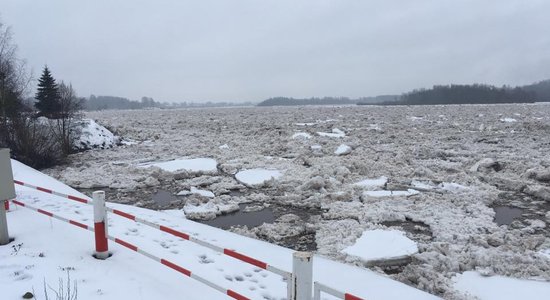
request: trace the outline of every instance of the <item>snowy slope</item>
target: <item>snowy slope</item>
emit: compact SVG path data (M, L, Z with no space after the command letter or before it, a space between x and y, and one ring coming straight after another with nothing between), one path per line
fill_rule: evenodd
M39 214L30 210L12 205L8 218L10 233L16 240L9 245L0 247L0 287L3 299L20 299L23 294L34 289L39 298L43 299L43 281L57 290L58 279L66 277L66 268L71 269L71 278L78 281L78 300L98 299L227 299L228 297L145 257L116 244L110 243L112 257L104 261L92 259L93 247L93 233ZM109 234L120 238L156 255L174 262L226 288L230 288L252 299L283 299L286 295L286 285L280 276L254 267L195 244L113 215L109 216ZM235 234L184 219L179 211L160 212L112 203L108 203L109 206L188 233L195 237L223 247L233 249L288 271L292 269L291 264L292 250ZM314 280L347 292L369 299L438 299L433 296L370 271L321 258L314 257ZM92 207L24 187L16 186L19 201L92 226ZM85 197L67 186L16 161L12 161L15 179L78 196ZM12 247L21 244L19 251Z

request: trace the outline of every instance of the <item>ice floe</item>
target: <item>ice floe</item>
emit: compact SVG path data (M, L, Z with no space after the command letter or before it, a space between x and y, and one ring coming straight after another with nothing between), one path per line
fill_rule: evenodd
M374 230L367 230L357 239L353 245L343 249L341 252L358 257L365 262L383 260L389 260L407 257L418 252L418 248L416 243L405 236L404 232L396 230L385 230L378 229Z
M276 180L282 176L282 172L278 170L273 170L257 168L255 169L251 169L239 171L235 176L236 179L243 184L251 186L260 185L270 180L274 179Z
M183 170L194 172L213 172L217 171L217 164L216 160L209 158L195 158L193 159L178 159L169 161L161 162L156 162L140 164L139 167L157 167L169 172L173 172Z

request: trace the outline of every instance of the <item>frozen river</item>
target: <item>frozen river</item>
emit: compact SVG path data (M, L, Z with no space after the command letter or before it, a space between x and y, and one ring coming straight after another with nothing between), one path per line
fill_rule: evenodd
M418 245L418 252L407 265L377 270L389 272L393 278L446 298L456 297L451 286L453 277L462 272L474 270L513 277L550 279L550 260L541 253L550 248L549 222L550 190L550 105L504 105L357 107L277 107L95 112L86 114L122 137L124 145L110 149L84 152L70 156L69 165L46 170L47 173L80 190L106 189L109 201L153 208L184 210L187 217L216 225L215 218L227 218L218 222L232 231L298 249L309 249L332 258L359 265L366 264L361 258L341 251L353 244L366 230L389 229L401 231ZM500 227L495 220L495 208L506 207L520 212ZM227 217L252 214L242 226ZM267 223L257 222L264 215Z

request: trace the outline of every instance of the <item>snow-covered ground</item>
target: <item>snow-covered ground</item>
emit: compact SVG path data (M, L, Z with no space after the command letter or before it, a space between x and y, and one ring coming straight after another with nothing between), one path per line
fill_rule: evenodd
M35 294L37 299L45 299L44 284L58 290L59 279L66 280L67 271L78 290L78 299L229 299L225 295L147 258L114 243L110 244L111 257L103 261L92 258L94 241L93 233L12 204L8 217L9 230L14 240L10 245L0 246L0 286L3 300L20 299L27 291ZM199 245L116 216L109 216L109 234L137 246L143 250L178 264L194 273L223 287L231 289L253 299L284 299L286 295L286 284L280 276L241 262ZM133 214L141 218L189 233L195 238L254 257L284 270L291 270L292 250L190 221L185 218L181 211L155 211L108 202L109 207ZM316 256L314 260L314 280L368 299L438 299L433 296L368 270L347 265ZM91 226L93 222L92 207L25 187L16 186L17 199L22 202L72 220ZM50 187L56 191L86 198L70 187L13 160L12 165L15 179L35 185ZM50 299L53 292L48 288ZM325 295L323 299L333 299Z
M197 219L225 214L245 204L247 210L268 209L274 213L275 222L254 227L235 226L231 230L240 234L291 246L300 245L336 260L364 267L360 261L341 251L355 243L366 230L399 230L418 245L418 253L413 255L410 263L397 269L373 268L378 273L386 272L394 279L448 299L460 299L465 296L455 288L453 278L462 272L482 270L486 273L520 279L550 280L550 259L541 253L550 247L550 144L547 139L550 128L550 105L487 105L392 107L285 107L225 108L146 111L113 111L88 113L89 117L135 143L99 151L92 151L71 155L69 164L44 171L77 189L106 188L111 201L145 207L156 207L151 197L160 190L174 194L194 188L212 192L215 197L205 197L199 194L180 196L170 204L170 209L200 212L187 216ZM210 158L217 162L215 172L168 171L161 168L141 168L139 164L168 161L177 158L193 159ZM234 177L239 171L255 169L280 170L282 175L259 186L247 186ZM495 206L519 208L522 214L509 224L499 226L495 221ZM346 155L335 155L335 151L342 143L354 150ZM360 181L386 178L378 182Z

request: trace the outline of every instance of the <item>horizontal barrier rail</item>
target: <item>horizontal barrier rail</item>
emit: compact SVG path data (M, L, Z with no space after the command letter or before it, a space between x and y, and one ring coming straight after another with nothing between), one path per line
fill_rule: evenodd
M129 249L143 255L168 267L186 276L194 279L229 296L235 299L242 300L248 300L250 299L230 289L226 289L196 274L191 271L176 264L165 259L159 257L147 252L136 246L132 244L115 237L108 235L107 238L112 241Z
M202 246L223 254L265 270L275 273L285 278L290 279L291 273L270 265L266 263L230 249L220 247L193 237L190 234L179 231L148 221L125 212L107 207L107 211L138 223L140 223L189 241L193 242Z
M250 299L230 289L226 289L194 273L189 270L178 265L168 260L161 258L143 250L140 248L130 243L107 234L108 239L122 246L145 256L191 278L200 282L225 294L228 296L238 300L250 300ZM76 221L65 218L42 209L37 208L17 200L11 200L15 204L37 212L47 216L76 226L93 232L94 230L92 227Z
M31 184L16 180L13 180L15 184L34 189L42 192L47 193L61 197L78 202L85 204L92 205L92 201L79 197L62 193L49 189L42 187L36 186Z
M70 224L78 227L84 229L88 230L92 232L94 231L93 227L87 225L76 221L65 218L42 209L37 208L19 201L17 200L12 200L12 203L26 208L37 212L42 214Z
M323 292L344 300L364 300L364 299L353 295L349 293L342 292L322 284L318 282L314 282L314 300L320 300L321 298L320 299L321 292Z

